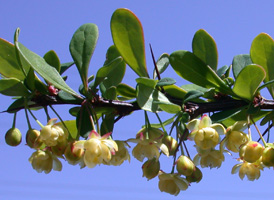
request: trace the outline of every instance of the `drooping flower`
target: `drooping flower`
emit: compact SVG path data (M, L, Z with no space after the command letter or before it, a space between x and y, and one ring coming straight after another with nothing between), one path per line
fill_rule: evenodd
M68 135L68 133L65 129L60 126L55 124L55 122L58 120L55 118L50 120L49 120L46 126L45 126L41 129L40 134L41 141L45 143L48 146L53 146L57 145L58 140L60 142L61 142L67 139Z
M43 172L44 171L47 175L50 171L51 172L52 169L56 171L61 171L62 167L62 165L58 158L49 151L48 150L44 151L40 150L37 150L37 151L33 153L29 159L29 161L32 165L33 169L34 169L39 173Z
M108 139L111 133L105 134L105 135L101 137L98 133L93 130L90 134L88 141L87 139L84 143L80 143L76 146L84 148L85 151L84 156L84 162L87 167L92 168L103 163L107 163L111 160L112 154L113 156L117 150L118 152L118 147L115 141L111 139Z
M130 156L128 151L129 150L125 147L126 143L127 142L116 140L115 141L118 147L118 151L116 151L114 155L111 156L111 160L107 163L104 164L118 166L122 164L125 160L128 160L130 163Z
M227 149L233 152L239 152L240 146L241 146L247 143L249 139L248 140L248 135L243 132L242 130L243 130L247 127L246 122L240 121L238 122L237 122L232 126L227 129L226 135L224 143L225 144Z
M199 149L199 147L196 147L198 152L198 153L194 158L193 160L196 165L200 165L203 168L207 167L212 168L219 168L224 160L224 156L222 151L214 149L204 150Z
M189 184L187 180L184 178L180 177L180 175L178 174L170 174L162 172L160 172L158 176L159 180L159 181L158 185L161 192L166 192L173 195L177 196L180 192L187 189Z
M188 138L191 140L195 139L194 140L197 146L204 150L214 148L219 142L219 135L223 134L225 133L225 129L222 125L218 123L212 124L211 118L204 114L200 121L198 118L193 120L188 123L187 127L191 132Z
M260 175L260 170L263 169L262 164L261 166L261 161L258 161L254 163L250 163L243 161L242 163L238 164L235 165L232 169L232 174L235 174L239 172L239 176L243 181L243 179L245 176L247 177L249 181L253 181L259 179Z
M136 139L130 139L127 141L137 143L132 152L132 155L138 160L142 162L143 162L144 158L146 158L150 159L154 158L158 159L160 155L159 148L165 155L169 156L169 152L167 147L166 145L162 143L162 138L164 133L158 129L154 128L149 128L148 131L148 138L146 138L144 134L146 134L146 129L143 129L137 134Z

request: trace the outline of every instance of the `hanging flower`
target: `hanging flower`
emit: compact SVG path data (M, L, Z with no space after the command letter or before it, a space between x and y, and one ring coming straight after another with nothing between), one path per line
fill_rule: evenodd
M207 167L212 168L219 168L224 160L224 156L222 151L214 149L204 150L199 149L199 147L197 147L198 154L193 158L194 162L196 165L200 165L203 168Z
M259 179L260 175L260 169L264 169L263 168L261 164L261 161L258 161L254 163L250 163L243 161L242 163L235 165L232 169L232 174L235 174L239 172L239 176L243 181L243 179L245 176L247 177L249 181L253 181Z
M248 135L241 131L243 130L247 127L246 122L240 121L238 122L236 122L233 126L229 127L228 128L227 130L224 144L225 144L227 149L233 152L239 152L240 146L241 146L247 143L249 139L248 140Z
M104 164L118 166L122 164L125 160L128 160L130 163L130 156L127 148L125 147L126 143L127 142L116 140L115 141L118 147L118 151L115 152L115 154L111 156L111 160L108 162Z
M178 174L169 174L162 172L160 172L158 176L159 180L159 181L158 185L161 192L166 192L173 195L177 196L180 192L187 189L189 184L187 180L184 178L180 177L180 175Z
M32 165L33 169L34 169L39 173L43 172L44 171L47 175L50 171L51 172L52 169L56 171L61 171L62 167L62 165L58 158L49 151L48 150L44 151L40 150L37 150L37 151L33 153L29 159L29 161Z
M58 125L55 124L57 120L55 117L54 119L50 119L47 124L47 125L42 128L40 132L40 138L42 142L43 142L48 146L53 146L57 145L58 142L62 142L67 139L68 135L68 132L64 129Z
M162 138L164 133L158 129L154 128L150 128L148 131L148 138L145 138L144 134L146 134L146 129L143 129L137 134L136 139L130 139L127 141L137 143L132 152L133 156L138 160L142 162L143 162L144 158L152 159L154 158L158 159L160 155L159 148L165 155L169 156L169 152L167 147L166 145L162 143Z
M87 167L92 168L99 164L99 165L103 163L108 163L111 159L117 150L118 152L118 147L115 141L111 139L108 139L111 133L105 134L105 135L101 137L98 133L93 130L89 135L89 139L84 142L79 142L76 146L81 148L81 147L85 149L84 158L84 162Z
M219 135L225 133L225 129L222 125L218 123L212 124L211 118L204 114L200 121L198 118L193 120L188 123L187 127L191 132L189 136L189 139L194 140L197 146L201 148L202 149L210 149L215 147L219 142Z

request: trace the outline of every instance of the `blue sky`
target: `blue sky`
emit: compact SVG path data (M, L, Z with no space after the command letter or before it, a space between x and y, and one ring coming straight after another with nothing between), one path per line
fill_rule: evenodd
M102 66L107 48L112 44L110 29L110 19L113 12L118 8L128 8L136 14L142 23L145 37L147 64L151 74L153 67L147 44L151 43L156 57L164 53L171 53L176 50L191 50L191 44L193 36L198 29L205 29L216 41L219 53L219 62L218 67L231 64L234 55L249 53L251 42L260 32L265 32L274 37L274 11L274 1L243 1L235 0L227 1L213 0L181 1L177 0L171 1L147 1L143 0L133 1L120 0L112 1L100 1L84 0L74 1L54 0L40 1L31 0L25 1L1 0L0 37L12 42L14 32L17 27L21 28L19 41L33 51L42 56L49 50L55 50L62 62L68 62L72 60L69 51L69 42L75 30L84 23L94 23L98 25L100 36L91 63L89 74L94 74L98 68ZM98 198L102 200L109 199L173 199L174 197L168 194L160 192L158 188L158 178L148 181L142 177L141 164L132 157L130 164L126 163L119 167L100 166L92 169L87 168L80 170L78 166L71 166L63 162L63 172L52 172L48 175L40 174L33 170L28 160L33 151L23 144L16 148L5 145L4 134L11 126L13 116L2 112L0 124L0 156L1 160L0 169L0 199L11 200L24 199L65 199ZM182 192L175 198L196 199L203 197L209 199L241 199L246 198L253 199L257 198L271 199L274 194L271 184L273 173L272 169L265 169L258 181L250 182L246 180L242 181L237 175L231 175L231 169L235 163L236 156L228 156L220 169L203 169L204 177L200 183L191 185L187 191ZM134 136L144 123L143 113L139 112L132 115L119 122L115 128L116 137L120 139L126 139ZM80 80L75 69L70 69L68 73L68 84L77 91ZM23 112L19 112L17 126L25 136L27 125ZM128 68L124 82L134 86L136 75ZM5 110L11 102L10 98L1 95L0 111ZM66 110L66 106L56 107L64 119L72 119ZM185 83L170 69L166 76L175 78L179 85ZM164 160L163 167L170 169L171 158ZM46 125L46 119L44 115L38 113L39 120ZM193 149L192 144L188 144L189 148Z

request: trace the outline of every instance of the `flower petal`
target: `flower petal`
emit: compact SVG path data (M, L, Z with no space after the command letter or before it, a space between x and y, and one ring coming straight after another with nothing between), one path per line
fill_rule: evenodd
M223 135L227 132L226 131L222 124L216 123L214 125L213 123L210 127L214 129L219 133L217 134Z

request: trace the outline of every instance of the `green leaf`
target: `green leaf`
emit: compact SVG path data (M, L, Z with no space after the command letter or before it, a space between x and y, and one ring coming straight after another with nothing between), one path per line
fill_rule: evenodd
M243 54L235 56L234 56L233 60L232 65L233 74L235 78L236 79L238 75L243 68L248 65L251 65L252 63L252 61L249 54Z
M102 135L104 135L105 134L113 131L114 123L115 114L111 113L110 114L104 115L103 118L101 125L101 130L100 128L101 134Z
M65 91L72 94L72 95L79 96L76 92L71 89L65 82L56 69L47 64L43 58L26 48L24 45L19 42L18 43L18 49L23 58L27 61L32 68L46 80L52 84L57 88Z
M76 117L81 108L80 106L75 106L77 107L73 107L69 109L69 113L73 116Z
M162 78L162 79L158 81L157 86L161 87L162 86L172 85L176 83L176 82L177 81L172 78Z
M126 84L122 83L120 83L117 87L117 93L120 95L124 97L130 98L132 99L136 97L136 90L130 86Z
M53 67L59 72L60 72L61 66L61 64L59 58L56 53L55 51L51 50L45 54L44 57L43 57L48 64Z
M113 14L111 20L111 29L113 41L116 47L123 58L128 65L133 69L135 73L141 77L148 77L147 69L146 65L145 56L145 51L144 38L142 26L139 20L130 10L126 9L117 9Z
M117 86L122 81L125 74L126 67L126 63L123 61L121 61L116 68L116 70L113 70L107 75L105 80L100 84L100 90L101 88L101 87L105 87L106 89L113 86ZM111 45L107 51L106 55L106 59L104 63L104 66L108 65L112 62L119 57L121 58L121 56L117 49L114 45Z
M252 64L253 65L249 65L242 69L240 73L238 75L233 88L233 92L240 97L245 99L248 100L252 101L255 94L259 86L266 76L265 71L262 67L258 65Z
M59 72L61 76L68 68L69 68L75 63L73 62L68 62L66 63L62 63L61 65L60 72Z
M25 98L23 97L18 99L17 99L8 107L7 112L10 113L14 113L16 112L22 108L24 108L25 104Z
M187 51L181 50L180 51L176 51L171 54L170 57L170 63L171 65L178 75L187 80L193 83L202 87L208 88L212 88L213 87L217 89L219 91L226 94L233 94L231 90L220 78L211 68L198 58L192 53Z
M212 99L213 99L215 94L216 94L214 90L214 88L212 88L208 89L194 84L187 84L180 87L187 92L194 90L199 91L202 93L204 93L203 97L205 98Z
M272 120L273 122L274 116L274 111L272 111L268 114L261 120L260 125L261 126L263 126L267 123Z
M163 87L165 92L173 97L181 99L183 99L187 92L187 91L181 88L176 85L168 85Z
M192 43L192 47L193 53L205 63L208 65L215 71L217 70L218 59L218 55L217 48L216 44L214 40L205 30L201 29L195 33Z
M227 127L231 126L237 122L240 121L245 121L247 120L247 116L246 109L242 109L239 113L236 114L231 117L228 118L223 121L222 122L223 125ZM253 119L255 122L259 120L265 116L270 112L268 111L261 111L259 112L255 115L253 115Z
M261 66L265 69L266 75L264 82L266 82L270 81L274 79L274 42L272 38L267 34L265 33L261 33L253 40L250 51L250 55L252 62ZM273 85L268 85L268 89L273 98L274 98L274 89Z
M15 51L15 46L12 44L1 38L0 39L0 72L4 77L8 78L12 78L12 77L16 78L20 80L24 80L25 76L21 69L21 68L17 60L16 54ZM28 71L28 69L24 69L27 71Z
M159 58L156 63L157 68L160 74L164 72L168 66L169 64L169 55L167 53L163 53L165 54L162 54ZM156 72L156 71L154 68L153 79L155 79L157 75Z
M176 115L174 115L174 116L168 119L161 124L160 123L158 124L151 124L150 123L151 127L157 128L161 128L163 124L165 126L166 126L174 122L175 120ZM146 126L144 125L142 128L143 128Z
M183 103L185 103L192 100L200 97L204 95L204 93L200 91L196 90L192 90L186 93L188 94L185 95Z
M92 125L90 112L88 107L85 103L81 108L77 115L76 120L77 127L79 135L83 137L83 138L87 138L89 134L95 128Z
M69 104L80 104L84 101L83 100L74 96L69 93L66 92L62 90L58 92L58 97L63 101Z
M218 76L222 78L222 76L224 76L229 68L227 65L224 65L224 66L217 70L217 72L216 72Z
M76 120L67 120L69 121L64 121L65 126L64 126L62 122L59 122L56 124L64 128L65 130L67 128L71 137L71 138L76 139L77 139L78 135L77 127L76 124ZM66 128L64 127L66 126Z
M0 79L0 93L4 95L11 96L27 96L31 94L29 92L23 83L19 80L15 78L3 78L5 79Z
M119 72L119 69L116 69L120 66L119 64L124 60L120 57L118 57L111 62L100 68L97 72L95 79L94 87L97 87L109 74L113 72L116 73L114 72Z
M159 108L166 111L167 112L175 113L179 111L180 107L170 102L166 96L155 88L157 81L152 79L142 78L138 78L137 80L136 78L137 86L137 102L140 107L144 110L152 112L155 112L159 110Z
M110 87L105 91L105 92L103 96L107 99L112 100L117 100L117 94L116 87L114 86Z
M238 108L227 110L222 111L215 113L210 117L213 123L216 123L221 122L237 114L246 107L242 108L244 107L239 107L241 108Z
M99 33L98 32L98 28L95 24L89 23L88 23L79 27L74 34L72 38L69 46L70 52L74 61L76 65L82 80L85 90L87 90L88 82L87 84L88 72L90 61L97 43Z

